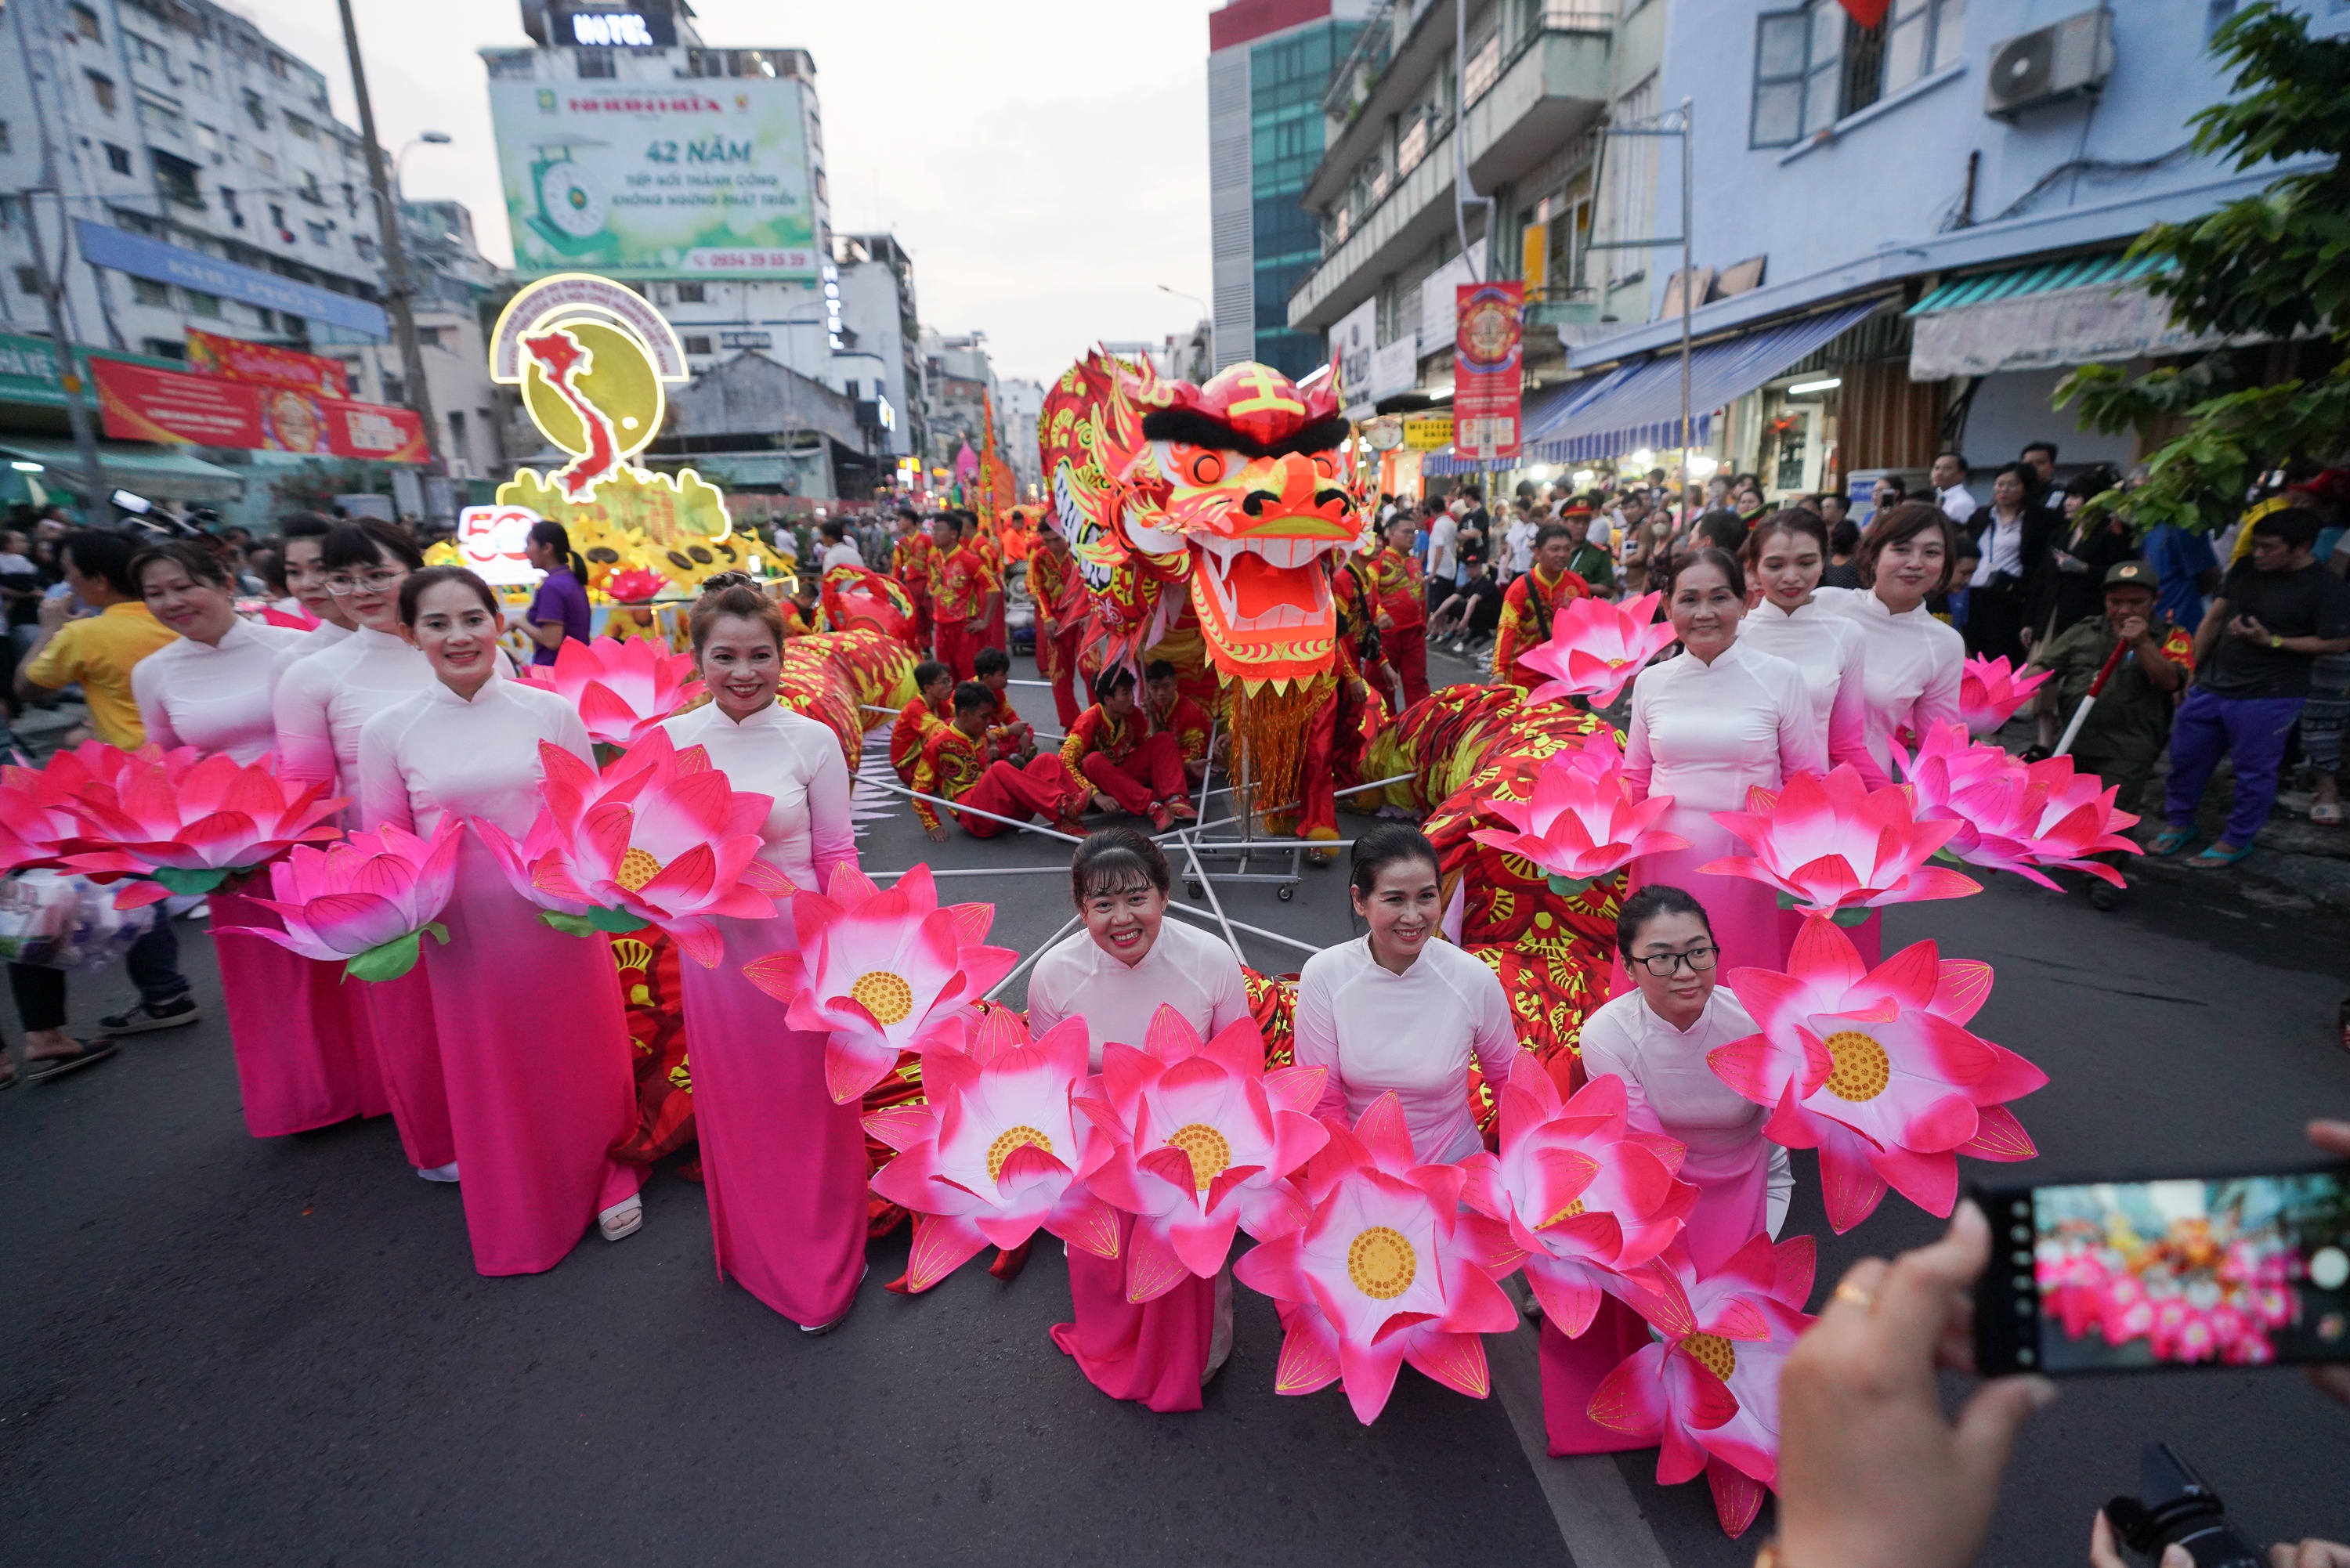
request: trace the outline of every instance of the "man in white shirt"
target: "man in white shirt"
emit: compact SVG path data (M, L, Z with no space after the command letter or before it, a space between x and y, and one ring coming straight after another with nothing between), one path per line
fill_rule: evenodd
M1452 583L1457 576L1456 541L1459 528L1458 514L1466 509L1466 503L1457 495L1446 509L1439 512L1430 520L1428 549L1424 570L1430 585Z
M1539 526L1533 513L1522 507L1513 514L1504 534L1501 560L1503 567L1498 579L1506 583L1531 569L1533 547Z
M1936 456L1930 471L1930 480L1936 490L1937 504L1956 527L1965 529L1981 504L1966 487L1968 467L1962 456L1953 452L1946 452Z
M848 538L845 524L837 519L825 521L818 528L824 543L822 567L827 573L837 566L846 565L863 567L866 564L857 544Z

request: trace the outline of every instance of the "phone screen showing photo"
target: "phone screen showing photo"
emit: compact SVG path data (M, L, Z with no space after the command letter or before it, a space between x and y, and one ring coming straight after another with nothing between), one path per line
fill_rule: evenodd
M2047 1373L2147 1369L2173 1366L2244 1366L2350 1359L2350 1188L2339 1171L2043 1187L2007 1195L2012 1240L2030 1242L2031 1277L2013 1281L2018 1299L2036 1294L2036 1337L2020 1340L2016 1360Z

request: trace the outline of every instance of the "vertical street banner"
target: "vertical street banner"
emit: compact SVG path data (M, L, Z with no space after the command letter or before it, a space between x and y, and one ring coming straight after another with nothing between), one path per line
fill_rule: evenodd
M1471 461L1514 459L1520 452L1523 379L1523 283L1514 281L1457 285L1454 412L1456 458Z

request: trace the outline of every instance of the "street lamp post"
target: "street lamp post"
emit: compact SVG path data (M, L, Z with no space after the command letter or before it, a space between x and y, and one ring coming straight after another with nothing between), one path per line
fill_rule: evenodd
M427 130L406 143L394 157L391 178L396 206L404 207L404 191L400 181L406 155L419 145L449 145L453 139L443 131Z
M1211 332L1210 359L1211 366L1217 357L1214 340L1213 310L1205 300L1188 292L1175 289L1162 283L1154 286L1158 290L1191 302L1200 308L1202 319L1209 321Z

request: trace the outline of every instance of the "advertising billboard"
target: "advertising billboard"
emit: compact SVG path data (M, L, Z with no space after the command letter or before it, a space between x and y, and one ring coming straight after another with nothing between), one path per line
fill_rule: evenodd
M413 410L112 360L96 359L90 365L99 390L102 427L108 436L123 439L411 462L428 461L421 421Z
M525 277L588 269L621 279L732 277L813 281L818 267L801 84L786 78L684 80L672 85L591 79L556 83L494 79L489 86L517 273Z

